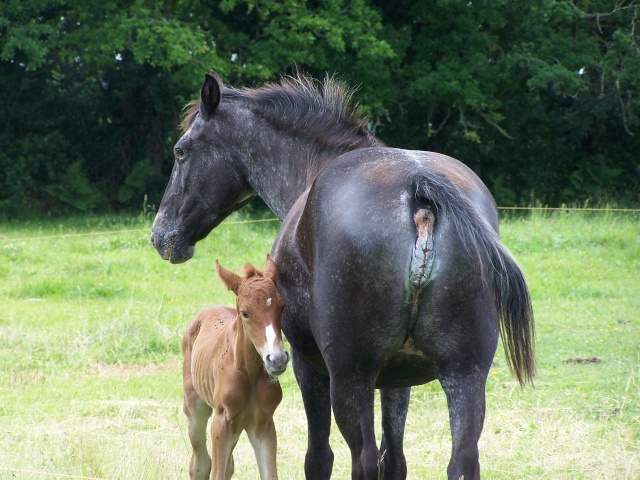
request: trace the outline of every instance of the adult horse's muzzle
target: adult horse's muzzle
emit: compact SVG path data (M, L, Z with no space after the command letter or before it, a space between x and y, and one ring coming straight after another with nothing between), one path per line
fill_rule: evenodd
M190 235L186 235L183 222L169 221L160 211L154 221L150 241L155 248L162 259L167 260L174 264L185 262L193 257L195 249L195 243Z
M161 211L157 215L152 228L151 242L163 259L168 260L173 264L184 263L193 257L196 243L207 236L226 216L213 213L205 215L195 215L182 219L167 218Z
M154 226L150 240L153 245L162 259L170 261L172 264L176 264L185 262L193 257L195 249L195 244L191 244L176 230L166 233L160 230L158 231Z
M157 214L152 227L152 234L150 240L162 259L169 261L173 264L184 263L193 257L196 243L207 236L212 229L219 224L223 217L215 213L204 213L196 209L191 209L187 215L177 216L166 213L167 208L162 209L162 205Z

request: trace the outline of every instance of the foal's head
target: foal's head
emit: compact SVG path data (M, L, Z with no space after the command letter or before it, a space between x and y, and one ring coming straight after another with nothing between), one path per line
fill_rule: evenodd
M216 261L216 271L226 286L237 295L237 320L239 328L243 328L263 360L265 371L276 378L285 371L289 359L289 355L284 348L281 332L281 314L284 307L284 303L276 288L277 267L271 256L267 255L266 267L264 272L247 263L244 268L246 277L242 277L224 268Z

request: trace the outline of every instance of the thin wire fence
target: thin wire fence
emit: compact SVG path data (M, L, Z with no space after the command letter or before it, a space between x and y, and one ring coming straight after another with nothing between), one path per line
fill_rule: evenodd
M145 228L130 229L90 232L74 233L54 235L39 236L12 238L0 238L0 243L18 242L25 241L36 240L74 238L77 237L94 236L129 233L142 232L150 232L150 226ZM256 223L279 221L279 218L270 218L266 219L261 219L224 222L219 226L225 226L241 224Z
M498 210L508 211L511 210L544 211L574 211L597 212L608 212L631 213L640 213L640 209L616 208L593 208L571 207L521 207L515 206L511 207L507 206L502 207L497 207Z
M535 207L501 206L496 209L503 211L528 211L571 212L575 211L580 212L599 212L622 213L640 213L640 209L620 208L593 208L571 207ZM149 232L150 228L145 228L104 231L75 233L41 236L24 237L16 238L0 238L0 243L18 242L22 242L34 240L61 239L89 236L94 236L142 232ZM281 221L277 218L260 219L223 222L220 226Z

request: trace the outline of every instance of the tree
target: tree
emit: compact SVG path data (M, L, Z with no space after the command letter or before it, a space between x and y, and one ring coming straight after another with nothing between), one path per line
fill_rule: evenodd
M351 74L363 77L373 59L394 55L389 46L374 35L381 28L379 15L363 2L331 1L312 8L303 2L285 1L236 2L119 0L110 1L12 0L2 6L0 52L2 125L0 163L4 173L0 182L0 206L12 213L35 208L61 211L136 204L146 192L157 203L172 160L171 151L181 106L196 92L204 72L215 67L229 82L244 84L272 79L298 66L316 73L347 65Z
M499 203L508 204L538 201L554 204L563 202L602 201L637 202L640 173L638 162L638 83L640 75L636 25L639 6L621 2L611 11L602 10L609 2L583 4L588 13L568 1L498 1L476 0L467 3L441 0L433 2L379 3L385 20L398 34L396 54L403 59L398 69L398 95L381 133L397 144L414 148L441 151L467 162L488 183Z
M215 63L216 57L202 30L191 27L166 13L181 2L101 1L12 0L2 6L0 57L0 87L4 93L0 99L2 118L0 162L3 172L0 182L0 205L12 213L25 209L86 210L105 205L123 205L150 187L157 198L163 179L165 157L170 156L180 105L195 88L205 64Z
M215 69L228 84L255 86L298 69L319 77L334 72L359 89L356 94L375 134L392 146L439 151L458 158L470 165L485 181L501 204L540 202L551 204L591 201L636 204L640 188L639 144L640 60L637 27L639 5L631 0L606 1L532 0L412 1L352 0L163 0L158 2L147 0L8 0L0 8L0 208L10 214L33 210L66 211L139 206L145 193L157 205L170 168L181 106L196 95L204 72Z

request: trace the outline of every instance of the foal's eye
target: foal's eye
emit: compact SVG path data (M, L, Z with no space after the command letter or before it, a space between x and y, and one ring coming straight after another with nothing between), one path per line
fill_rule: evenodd
M249 319L249 315L246 311L242 311L241 314L242 315L243 319L247 320Z
M183 149L179 147L177 147L174 149L174 153L176 161L180 162L184 160L185 156L185 153Z

